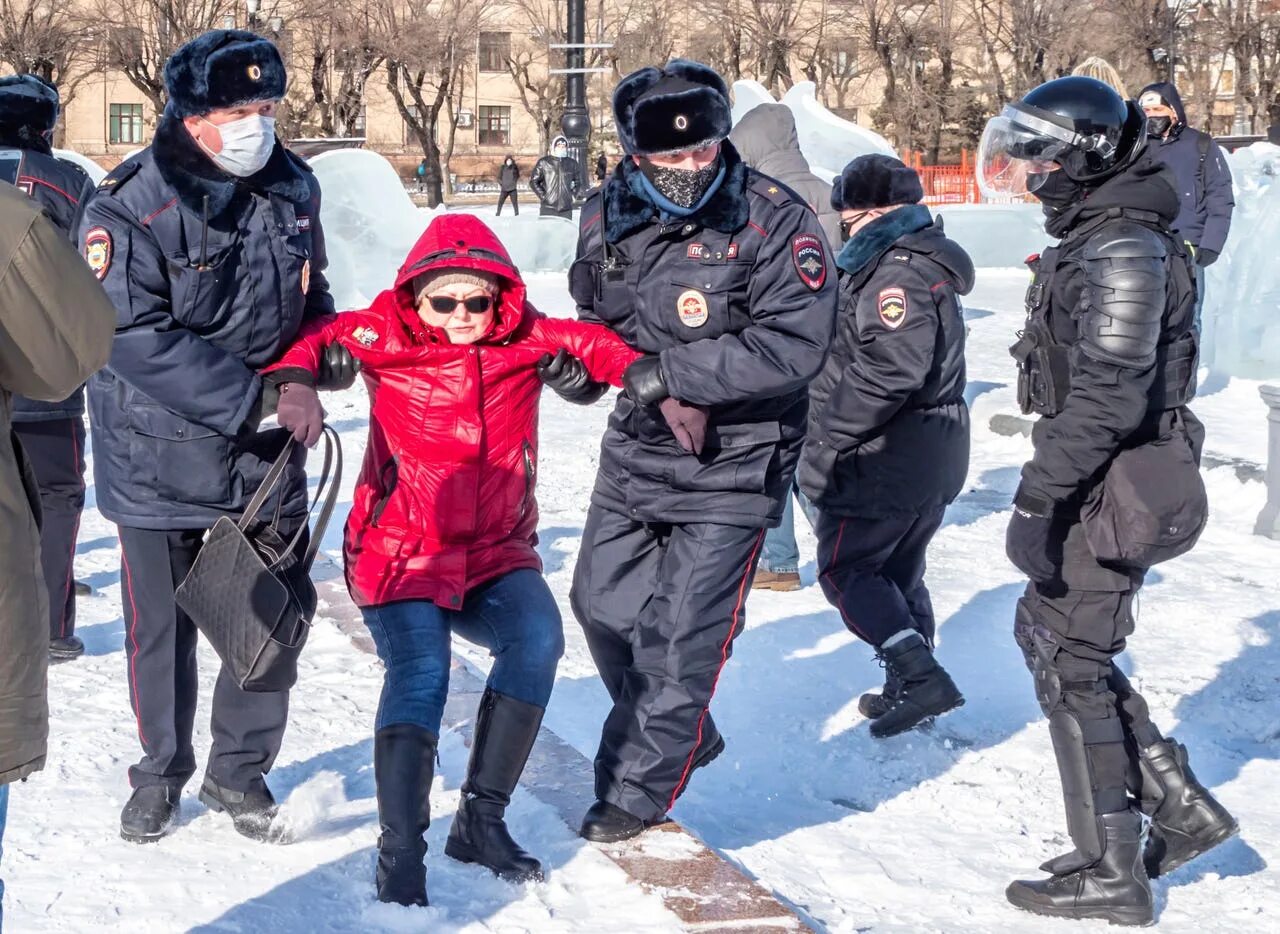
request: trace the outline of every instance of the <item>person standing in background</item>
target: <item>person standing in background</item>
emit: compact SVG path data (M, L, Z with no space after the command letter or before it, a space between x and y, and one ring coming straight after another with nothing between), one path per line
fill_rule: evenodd
M500 188L500 195L497 207L496 216L501 216L503 206L507 200L511 202L515 216L519 216L519 207L517 187L520 177L520 171L513 154L509 154L505 159L499 170L497 177Z
M530 178L529 188L541 201L540 216L571 217L579 192L579 167L577 162L568 155L567 139L559 135L552 143L551 152L537 161Z

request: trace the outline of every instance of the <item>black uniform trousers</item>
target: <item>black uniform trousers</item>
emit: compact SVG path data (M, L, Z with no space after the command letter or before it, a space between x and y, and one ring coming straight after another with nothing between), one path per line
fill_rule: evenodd
M497 208L497 216L501 216L503 206L509 199L517 217L519 214L519 208L518 193L515 189L508 191L501 191Z
M1147 704L1115 663L1134 629L1133 604L1145 571L1122 572L1099 565L1090 553L1079 522L1060 519L1055 523L1055 536L1063 542L1062 574L1052 582L1029 584L1015 611L1015 637L1034 676L1037 698L1047 718L1061 777L1069 831L1078 849L1087 855L1095 844L1096 816L1129 808L1129 792L1139 789L1137 750L1162 739L1151 719Z
M13 426L27 456L37 481L42 512L41 535L41 561L48 594L50 639L64 639L74 634L76 614L73 567L78 532L85 500L84 460L85 428L81 416L47 421L16 422Z
M196 659L197 629L189 617L176 606L174 595L199 553L206 530L151 530L119 527L122 556L123 604L130 699L135 713L144 756L128 770L132 787L165 783L178 792L196 770L192 738L199 686ZM219 786L247 792L261 786L279 751L287 721L289 692L256 693L243 691L224 669L219 673L214 690L211 717L212 742L206 772ZM306 532L298 548L306 549Z
M876 647L903 630L914 629L932 647L936 630L933 608L924 580L927 548L942 523L945 509L941 506L920 513L879 517L843 517L820 511L815 529L818 540L817 560L821 587L829 602L836 607L849 631Z
M719 676L731 653L733 640L744 628L744 607L763 542L764 530L710 523L646 524L594 505L588 512L570 600L613 706L605 722L595 764L596 796L646 821L661 820L684 789L693 770L712 761L724 745L708 710Z

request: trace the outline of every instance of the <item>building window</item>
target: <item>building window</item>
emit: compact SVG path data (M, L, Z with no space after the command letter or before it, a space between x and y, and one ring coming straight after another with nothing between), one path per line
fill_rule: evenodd
M506 72L507 62L511 54L511 34L507 32L481 32L479 38L479 71L484 72Z
M404 130L404 146L416 145L418 141L418 137L411 124L409 119L402 119ZM419 109L417 105L407 105L406 108L409 114L410 119L416 124L420 122Z
M480 145L506 146L510 144L511 126L511 108L507 106L496 106L480 105L479 110L479 122L478 141Z
M109 104L109 142L113 144L139 144L143 142L143 104Z

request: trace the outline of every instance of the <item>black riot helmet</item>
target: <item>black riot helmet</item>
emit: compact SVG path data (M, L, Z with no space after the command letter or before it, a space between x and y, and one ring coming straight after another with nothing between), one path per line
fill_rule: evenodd
M1028 93L1022 100L1008 104L999 115L989 120L979 147L977 166L979 186L988 197L1033 194L1053 171L1060 169L1073 181L1084 187L1093 187L1130 166L1146 142L1146 119L1134 102L1124 100L1111 86L1084 76L1068 76L1048 82Z

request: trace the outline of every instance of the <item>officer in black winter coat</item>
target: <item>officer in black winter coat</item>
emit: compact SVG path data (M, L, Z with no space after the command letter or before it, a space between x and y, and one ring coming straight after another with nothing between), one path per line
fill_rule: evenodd
M285 68L275 45L251 33L218 29L179 48L164 68L169 101L151 146L113 170L90 199L80 228L84 254L117 308L118 322L109 365L89 383L99 511L119 525L129 685L144 757L129 770L134 793L121 815L121 834L140 843L163 836L176 812L181 789L195 771L192 731L197 699L196 628L175 605L174 594L201 549L204 534L219 517L240 515L292 433L306 446L318 441L323 414L314 388L298 381L269 385L257 374L290 346L305 320L334 312L326 280L319 186L307 166L276 141L273 114L285 88ZM278 752L287 720L288 693L247 693L223 670L213 694L211 751L199 798L214 810L230 812L238 831L255 839L268 839L276 806L264 779ZM276 496L261 515L280 515L283 533L291 534L306 514L305 452L299 446ZM258 422L277 402L281 430L258 432Z
M850 630L876 648L887 673L884 694L865 694L859 703L875 737L893 736L964 703L953 682L933 657L935 622L924 575L927 546L942 523L944 509L962 490L969 460L969 416L965 400L965 327L959 297L973 288L974 270L968 255L944 234L921 201L924 192L916 172L893 157L875 154L859 157L846 166L830 195L848 239L837 260L840 276L840 309L831 358L810 388L809 432L797 477L801 488L817 507L818 567L822 588Z
M1154 916L1149 878L1170 871L1236 832L1234 820L1191 773L1185 747L1159 734L1144 701L1114 662L1134 628L1133 599L1152 560L1190 548L1207 515L1198 468L1202 429L1186 405L1194 395L1197 347L1191 260L1169 228L1180 208L1169 171L1145 154L1146 121L1136 106L1093 78L1067 77L1042 85L989 122L978 154L980 180L987 191L1010 194L1032 191L1044 206L1047 231L1062 241L1033 260L1027 323L1012 351L1019 364L1019 394L1025 412L1041 415L1033 431L1034 457L1024 466L1007 535L1007 555L1031 580L1016 612L1015 635L1031 669L1059 768L1073 852L1044 863L1049 879L1012 883L1008 900L1025 910L1058 917L1101 918L1120 924L1148 924ZM1150 833L1144 854L1142 810L1150 817Z
M572 605L613 702L595 761L597 802L584 819L582 835L596 841L625 840L664 818L696 768L711 761L725 745L708 712L716 681L744 624L743 610L766 527L778 524L802 443L808 406L807 387L826 359L833 326L836 284L822 230L806 203L780 184L745 167L727 138L730 128L728 89L717 73L698 63L675 59L664 68L645 68L622 79L612 102L625 156L604 187L592 193L583 208L577 258L570 271L570 288L582 319L603 323L647 356L631 366L602 443L600 465L571 593ZM561 391L575 380L568 368L549 384Z
M42 514L41 537L41 563L49 598L51 660L75 659L84 653L84 643L74 635L76 616L73 565L78 530L85 499L84 464L84 388L59 403L45 403L14 396L13 427L31 463L39 489ZM50 143L61 106L57 90L36 76L25 74L0 78L0 180L16 185L40 205L53 222L72 242L76 240L78 217L94 185L78 166L53 156Z

